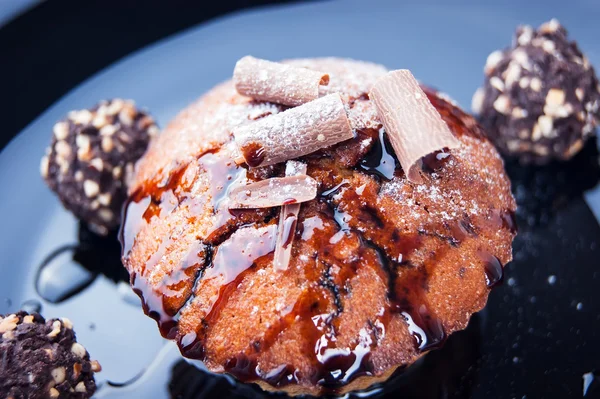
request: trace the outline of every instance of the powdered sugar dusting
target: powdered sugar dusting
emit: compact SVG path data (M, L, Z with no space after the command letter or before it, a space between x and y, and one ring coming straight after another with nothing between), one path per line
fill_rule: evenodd
M319 72L305 68L301 68L254 58L247 55L238 61L235 68L233 80L237 90L240 94L264 101L268 101L291 106L297 106L311 101L319 97L319 86L329 83L329 77L327 73Z
M267 102L258 102L238 94L232 82L228 81L218 86L199 100L181 112L164 130L151 145L145 157L141 160L132 190L143 182L157 177L164 178L180 165L188 163L201 154L209 150L218 148L226 142L231 140L231 133L234 128L285 110L284 106ZM372 63L350 60L346 61L334 58L323 58L319 59L302 59L283 61L291 65L328 72L330 77L329 85L320 92L320 96L332 93L340 93L344 104L354 104L346 109L353 128L375 127L379 124L373 105L364 98L359 98L366 94L377 79L388 71L385 67Z
M229 209L250 208L263 208L274 207L288 204L305 202L316 198L317 182L312 178L305 175L297 175L263 180L243 186L238 186L231 190L229 197L231 201L229 204Z
M330 77L329 85L320 87L323 95L334 93L344 93L353 98L357 98L368 92L377 79L386 73L387 69L383 66L367 62L348 60L352 62L344 63L338 58L319 58L315 59L299 59L282 61L291 65L298 66L318 71L320 70L328 72Z
M248 117L249 120L257 120L261 118L276 114L282 111L283 108L280 105L267 102L257 102L249 104Z
M314 152L319 149L328 147L339 142L347 140L354 136L342 100L338 94L332 94L303 105L238 128L233 130L236 142L248 164L254 167L274 164ZM258 164L252 164L250 159L256 157L256 147L260 148L261 159L257 160Z
M350 122L353 128L358 130L363 129L372 129L379 130L382 125L373 102L366 100L356 100L348 111Z
M402 205L407 211L401 217L411 221L417 221L423 226L428 225L440 220L445 221L457 220L466 215L470 217L485 217L491 210L488 204L493 203L490 199L489 195L498 195L502 197L504 192L508 192L509 188L506 179L497 173L497 164L493 165L489 162L484 166L475 157L482 157L482 152L492 161L501 164L501 159L490 143L467 136L461 138L462 145L450 151L451 155L445 163L442 171L438 173L431 173L428 180L423 184L416 185L409 182L404 178L396 177L392 180L382 184L379 197L381 210L385 210L384 201L391 200ZM458 179L464 179L467 175L472 187L488 187L487 192L475 194L461 189L457 189L458 185L454 182Z

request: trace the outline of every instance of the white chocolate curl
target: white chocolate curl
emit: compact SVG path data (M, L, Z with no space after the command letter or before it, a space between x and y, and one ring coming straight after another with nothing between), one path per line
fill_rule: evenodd
M266 101L291 106L297 106L314 100L319 97L319 87L329 85L329 74L307 69L255 58L251 56L245 56L237 62L234 70L233 79L236 89L241 94L262 101Z
M239 186L230 191L229 198L230 200L229 209L241 209L248 208L252 209L273 207L309 201L316 197L317 189L317 182L311 177L304 175L297 175L263 180L243 186Z
M339 94L331 94L308 103L236 128L233 131L236 143L245 162L251 167L267 166L303 156L354 137L343 102ZM241 157L235 161L241 162Z
M435 108L429 100L410 71L406 70L396 70L388 73L377 81L371 90L370 97L374 102L379 116L383 124L391 144L409 181L416 183L421 183L422 179L418 165L420 160L427 155L445 148L457 148L461 143L452 133Z
M277 236L274 256L273 261L275 270L287 270L291 257L292 246L295 234L298 217L301 205L300 203L295 203L281 206L277 231ZM306 164L296 161L287 161L285 175L290 176L305 175L307 171Z

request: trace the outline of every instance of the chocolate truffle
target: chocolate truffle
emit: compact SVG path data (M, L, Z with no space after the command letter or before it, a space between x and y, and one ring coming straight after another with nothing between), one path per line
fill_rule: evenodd
M565 28L554 19L534 30L529 25L517 28L514 42L511 48L489 54L484 70L486 83L474 94L472 107L494 143L503 153L516 156L523 162L546 163L553 159L567 160L579 151L587 139L592 136L600 119L599 102L600 97L597 77L587 58L580 50L575 42L569 42Z
M72 324L67 318L46 320L37 313L30 314L21 312L0 317L0 397L17 399L26 398L90 398L96 389L93 373L101 370L99 363L92 360L84 347L77 342Z
M67 118L55 124L51 143L41 161L41 174L50 188L56 193L66 209L85 222L96 232L103 235L118 227L120 220L120 210L126 196L128 178L132 175L135 162L143 155L150 141L159 131L152 117L135 107L133 101L118 99L100 102L94 108L70 112Z

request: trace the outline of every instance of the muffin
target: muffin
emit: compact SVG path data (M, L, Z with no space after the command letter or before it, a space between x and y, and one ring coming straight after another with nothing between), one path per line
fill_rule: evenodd
M346 393L386 380L397 368L408 366L431 349L441 346L448 335L465 327L471 315L484 307L490 288L502 279L502 267L510 261L515 228L513 218L515 204L501 158L473 119L430 89L422 89L450 130L457 147L432 153L420 161L422 182L416 183L402 169L370 94L373 85L389 71L379 65L343 59L294 59L286 64L327 73L327 80L321 79L316 101L293 108L240 95L231 80L219 85L180 113L167 127L137 164L122 227L123 262L130 274L132 288L141 296L145 313L157 321L162 336L176 341L185 357L201 360L214 373L228 373L245 382L255 382L266 390L298 394ZM269 124L267 120L319 101L338 92L352 130L351 138L296 158L306 170L298 172L280 162L256 167L240 161L240 148L234 145L241 128ZM245 192L237 187L258 187L267 180L294 178L299 172L304 180L316 182L314 198L296 205L295 197L281 206L253 208L231 205ZM283 225L290 254L283 267L277 267L275 260L281 229ZM260 201L274 201L280 192L271 184L262 191ZM294 223L286 224L290 208Z

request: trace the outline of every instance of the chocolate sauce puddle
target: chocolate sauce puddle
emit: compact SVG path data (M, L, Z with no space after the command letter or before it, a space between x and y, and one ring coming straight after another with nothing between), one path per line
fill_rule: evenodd
M358 165L359 169L369 174L375 175L386 180L392 180L398 163L394 156L393 148L389 142L383 128L379 130L378 139L374 141L373 147L371 149Z

